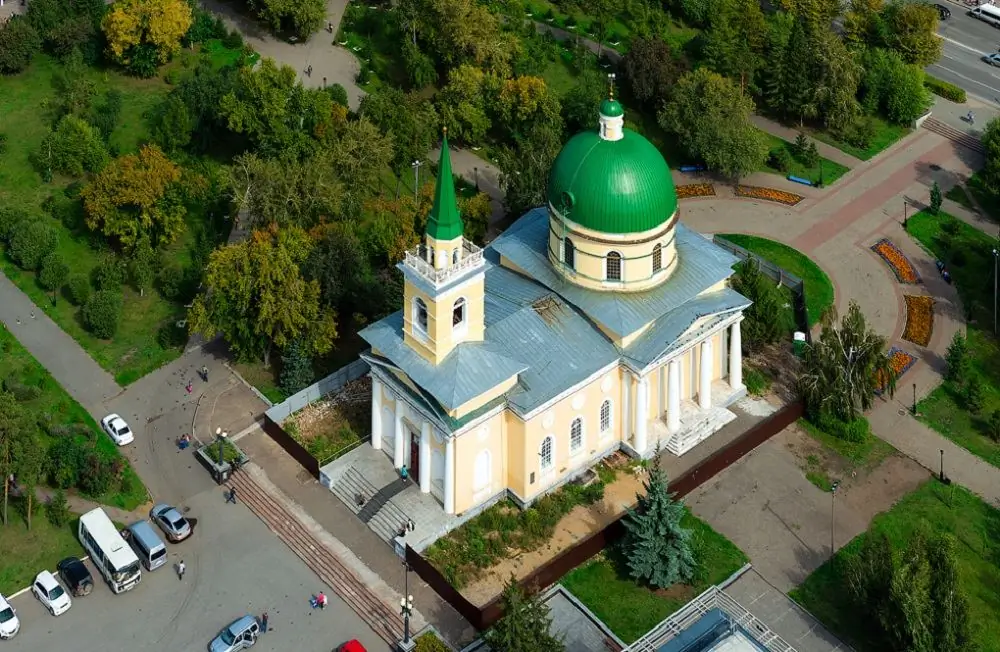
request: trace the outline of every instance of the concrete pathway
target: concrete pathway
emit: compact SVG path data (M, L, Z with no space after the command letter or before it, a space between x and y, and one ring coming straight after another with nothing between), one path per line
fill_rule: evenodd
M787 127L773 120L760 115L753 115L750 120L764 132L793 144L800 132L795 129ZM810 137L809 140L816 143L818 153L824 158L842 165L850 169L854 168L861 164L861 160L828 144Z
M67 391L77 401L93 414L100 414L104 401L119 394L122 390L113 377L96 363L75 340L64 332L18 288L0 271L0 321Z

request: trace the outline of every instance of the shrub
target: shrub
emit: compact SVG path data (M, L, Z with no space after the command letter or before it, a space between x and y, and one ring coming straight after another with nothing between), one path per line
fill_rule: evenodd
M38 269L42 261L47 255L55 250L58 244L58 236L55 230L43 221L27 219L20 222L15 226L9 240L9 247L8 252L14 262L24 270L31 271Z
M8 243L10 238L13 234L15 226L21 222L27 220L29 217L26 211L17 207L0 205L0 242Z
M231 50L241 50L244 45L244 40L240 32L234 29L230 32L226 36L222 41L223 46Z
M362 63L357 74L356 75L355 80L359 85L363 85L369 82L371 75L371 70L368 64Z
M6 133L0 132L0 155L4 154L7 148L7 144L8 140Z
M985 401L985 394L984 385L981 377L976 373L970 373L965 388L964 398L966 407L972 414L978 414L982 411Z
M68 229L72 231L77 231L84 225L85 215L83 207L83 202L77 197L69 197L59 194L52 194L43 203L43 208L52 217L60 222Z
M156 279L156 286L161 296L170 301L174 301L180 297L183 287L185 281L184 276L184 270L176 263L168 263L159 270Z
M18 402L27 402L38 398L41 394L41 387L24 384L19 377L12 374L3 380L2 386L3 390L13 395Z
M52 291L56 290L64 284L69 274L69 268L57 251L49 254L43 259L40 272L38 276L38 281L41 286L46 289Z
M98 451L92 451L86 455L83 472L80 477L79 486L82 491L91 496L99 496L105 494L113 488L120 480L124 465L124 460L116 455L105 454Z
M97 172L108 162L108 153L101 133L91 125L80 118L72 115L66 115L60 120L55 129L46 136L34 158L36 167L41 171L55 171L69 176L80 177L86 172Z
M52 435L58 437L49 449L46 470L49 483L57 488L65 489L77 486L84 468L85 459L88 451L85 441L72 436L64 436Z
M116 333L119 325L122 306L122 296L118 290L101 290L93 294L82 308L81 315L84 325L93 335L102 339L112 339Z
M961 385L965 380L969 370L970 360L969 360L967 340L961 332L956 332L946 352L946 379Z
M69 278L66 284L66 294L71 303L78 306L84 305L90 297L91 291L91 286L89 281L85 275L81 274L75 274Z
M179 70L175 69L171 69L164 77L164 82L169 85L175 85L180 82L181 78Z
M793 158L787 147L781 146L770 150L768 162L769 166L786 174L790 171L793 164Z
M995 442L1000 443L1000 409L996 409L992 414L989 423L989 437Z
M848 422L843 421L831 415L824 413L820 415L816 424L820 429L828 434L849 442L858 443L863 443L870 437L870 425L865 417L860 416Z
M52 496L46 505L46 515L49 522L54 526L58 528L62 527L69 521L71 516L66 495L64 490L59 488Z
M343 107L348 107L348 95L346 90L340 83L335 83L327 87L327 92L333 101Z
M744 366L743 380L749 394L756 396L762 396L770 389L771 383L771 379L761 371L755 368Z
M141 43L129 49L128 62L125 67L127 71L131 74L141 78L148 79L156 76L157 70L159 63L159 54L156 46L148 43Z
M92 275L94 287L98 290L120 290L123 286L125 275L125 268L121 261L116 257L112 255L107 257L101 261L98 266L94 268Z
M15 15L8 20L6 24L0 25L0 74L18 74L28 67L33 57L41 48L42 42L40 36L28 20L24 17Z
M924 86L931 92L946 99L959 103L965 103L967 99L966 91L958 86L925 74L924 77Z

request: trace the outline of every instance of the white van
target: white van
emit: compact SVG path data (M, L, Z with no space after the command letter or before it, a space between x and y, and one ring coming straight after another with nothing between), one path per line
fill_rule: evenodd
M971 10L969 14L973 17L988 23L996 27L1000 27L1000 8L990 5L982 5Z

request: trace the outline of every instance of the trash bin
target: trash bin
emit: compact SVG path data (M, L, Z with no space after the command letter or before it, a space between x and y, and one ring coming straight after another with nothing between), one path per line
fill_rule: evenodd
M803 357L806 343L806 334L800 331L796 331L793 336L793 351L796 356Z

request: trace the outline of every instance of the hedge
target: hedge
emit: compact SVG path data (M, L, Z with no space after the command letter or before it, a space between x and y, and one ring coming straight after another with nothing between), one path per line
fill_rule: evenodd
M966 91L955 85L925 74L924 86L933 93L952 101L959 103L965 103L967 99Z

